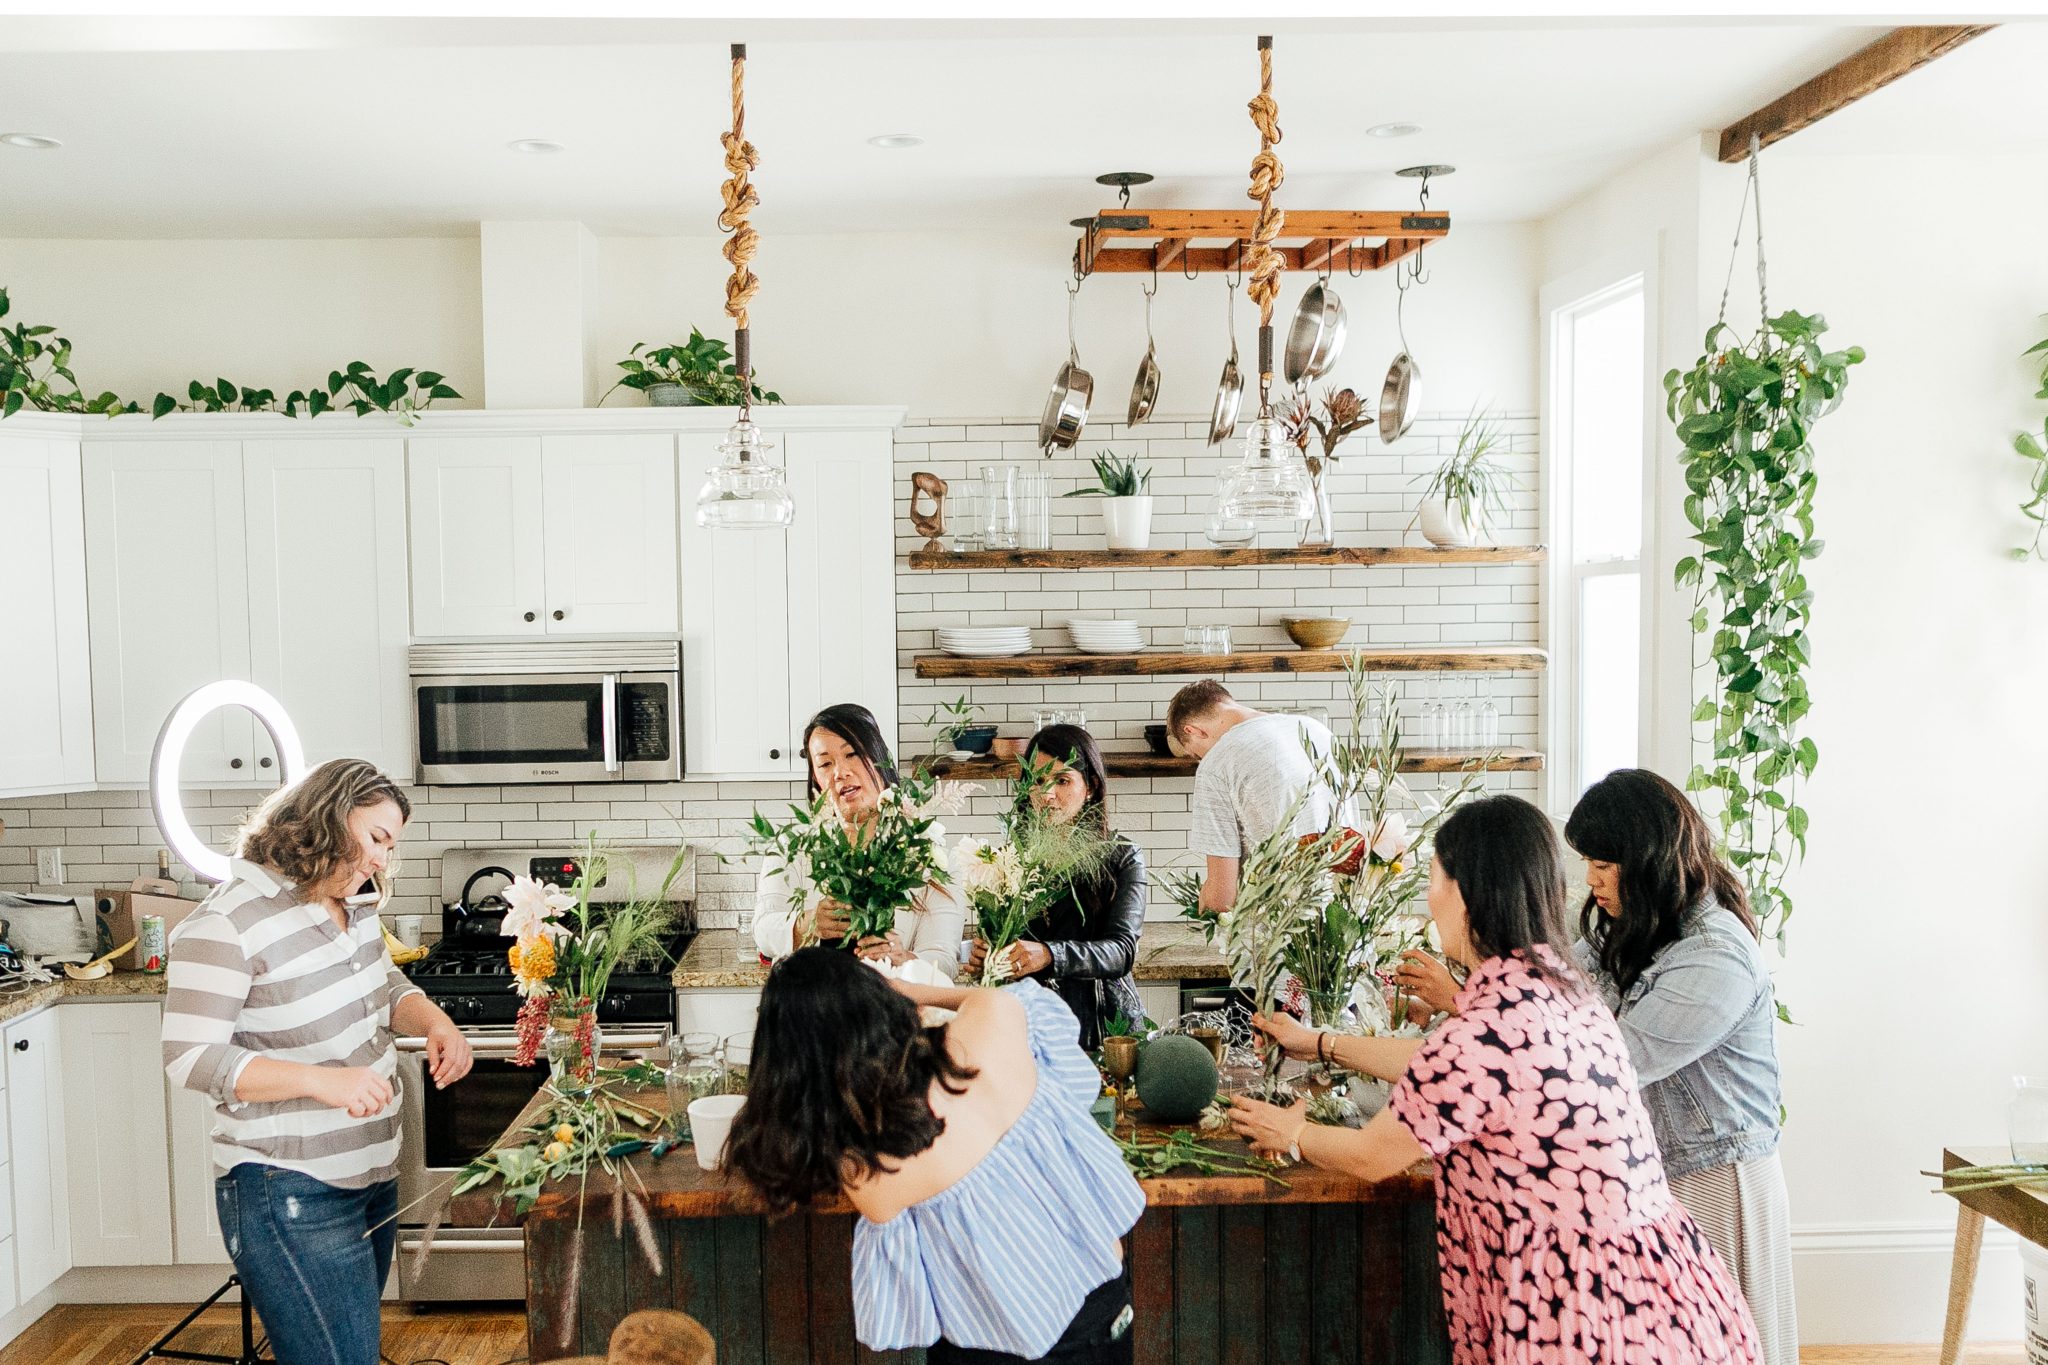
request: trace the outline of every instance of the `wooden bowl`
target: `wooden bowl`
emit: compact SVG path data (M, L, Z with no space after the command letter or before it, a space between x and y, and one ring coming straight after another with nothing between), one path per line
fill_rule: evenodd
M1019 757L1029 740L1015 737L999 737L993 740L991 751L994 757L1002 759L1015 759Z
M1283 617L1283 624L1289 637L1298 647L1306 649L1327 649L1335 646L1344 639L1352 624L1349 617Z

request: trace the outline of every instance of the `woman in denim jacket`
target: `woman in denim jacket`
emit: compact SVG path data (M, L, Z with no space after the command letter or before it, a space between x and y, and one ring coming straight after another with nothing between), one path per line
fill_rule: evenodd
M1565 839L1586 860L1590 895L1581 913L1577 958L1618 1020L1657 1138L1670 1184L1736 1279L1749 1302L1766 1365L1797 1365L1797 1337L1789 1249L1789 1208L1779 1159L1780 1081L1774 1041L1775 1002L1757 928L1741 880L1717 854L1706 822L1684 793L1654 772L1624 768L1588 788L1566 824ZM1397 984L1442 1010L1457 988L1435 960L1413 953L1397 974Z

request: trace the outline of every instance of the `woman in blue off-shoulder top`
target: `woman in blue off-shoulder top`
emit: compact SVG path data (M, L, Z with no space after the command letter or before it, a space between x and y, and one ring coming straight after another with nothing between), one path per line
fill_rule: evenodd
M1089 1110L1100 1091L1100 1075L1078 1045L1079 1023L1058 995L1026 979L999 990L924 987L886 979L841 950L802 948L774 966L762 994L745 1106L734 1121L723 1163L780 1212L841 1191L859 1212L852 1249L856 1335L871 1350L929 1347L929 1365L1050 1359L1073 1365L1126 1365L1131 1359L1129 1277L1120 1242L1144 1210L1144 1193ZM930 1028L920 1018L920 1005L956 1012Z

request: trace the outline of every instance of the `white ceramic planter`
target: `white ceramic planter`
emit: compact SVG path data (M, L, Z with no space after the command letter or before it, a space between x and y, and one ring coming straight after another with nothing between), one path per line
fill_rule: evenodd
M1150 494L1102 499L1102 518L1109 550L1142 550L1148 548L1153 499Z
M1455 508L1445 499L1438 497L1424 500L1419 507L1420 531L1431 544L1440 547L1460 547L1472 545L1478 538L1478 530L1473 521L1459 517Z

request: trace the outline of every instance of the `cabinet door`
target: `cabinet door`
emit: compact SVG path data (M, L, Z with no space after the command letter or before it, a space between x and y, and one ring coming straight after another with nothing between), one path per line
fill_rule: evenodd
M13 1177L18 1295L25 1302L56 1281L69 1268L64 1107L60 1083L58 1009L48 1008L10 1023L1 1035L7 1072L9 1166Z
M839 702L857 702L873 712L893 753L897 747L895 580L892 494L893 448L888 432L804 431L783 438L797 518L787 534L790 716L797 731L820 707Z
M78 1266L171 1265L171 1206L165 1081L161 1051L161 1006L154 1002L118 1003L80 1002L57 1010L66 1074L76 1082L63 1088L71 1261Z
M339 757L361 757L406 780L413 767L406 657L408 640L404 441L397 439L317 439L249 441L242 446L247 532L250 661L254 680L280 698L300 733L309 764ZM259 776L277 776L267 734L257 725L253 737Z
M174 705L193 689L220 679L249 677L241 463L237 442L151 439L147 441L87 441L84 445L86 556L97 778L100 783L145 783L156 736ZM187 784L239 784L255 777L247 712L224 707L203 720L188 742L181 771Z
M690 516L681 519L681 637L686 773L691 776L786 778L803 770L791 721L786 533L770 531L705 529ZM694 490L718 461L716 433L691 433L679 437L682 487Z
M25 794L94 782L89 655L86 615L84 534L79 447L76 439L0 436L0 508L7 509L0 547L0 638L8 644L8 663L0 672L0 796Z
M673 633L677 628L677 485L674 437L663 433L551 436L542 440L542 488L548 536L545 570L546 627L550 633L632 632Z
M540 440L536 437L439 437L408 441L413 622L417 636L537 636L544 633L543 563Z
M215 1173L210 1134L216 1117L211 1098L191 1089L176 1088L169 1091L169 1128L170 1190L174 1260L178 1264L227 1264L230 1260L219 1227L214 1191Z

